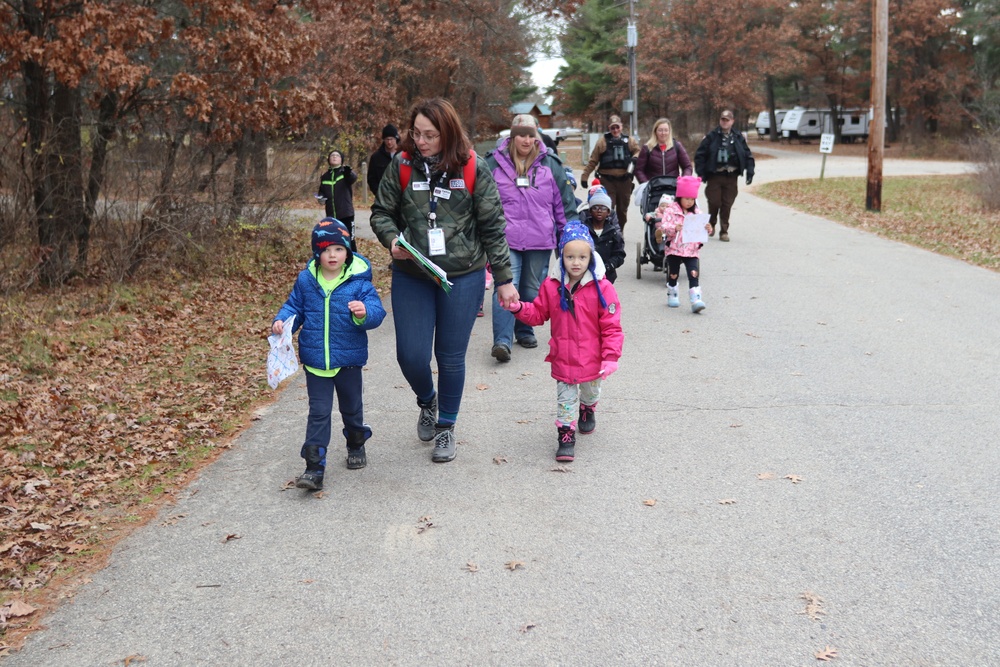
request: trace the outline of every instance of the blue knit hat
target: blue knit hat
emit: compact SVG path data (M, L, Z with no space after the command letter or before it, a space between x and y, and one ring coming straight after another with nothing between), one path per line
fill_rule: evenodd
M607 308L607 303L602 294L596 272L596 252L590 230L578 220L570 220L564 228L559 243L559 255L561 276L560 283L560 306L563 311L570 310L565 284L566 274L563 259L563 252L566 245L572 241L582 241L587 243L591 250L589 269L592 275L598 295L599 301L602 307Z
M317 261L324 250L331 245L341 245L347 249L347 255L344 265L349 266L353 260L353 253L350 247L350 233L344 224L334 217L325 217L315 226L312 232L311 241L313 256Z

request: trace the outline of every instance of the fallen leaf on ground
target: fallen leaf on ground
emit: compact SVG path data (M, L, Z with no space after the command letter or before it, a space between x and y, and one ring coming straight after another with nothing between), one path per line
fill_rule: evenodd
M741 423L732 423L734 424L730 424L730 428L739 428L743 426L743 424Z
M521 633L525 633L536 627L536 623L528 623L524 625L519 629L520 634Z
M657 501L656 499L647 499L643 501L644 506L649 506L651 507L656 505Z
M824 326L828 324L824 321L817 321L817 324Z
M764 472L756 474L759 480L771 480L775 478L775 474L772 472Z
M483 391L489 388L489 385L480 383L476 385L477 390Z
M718 503L724 505L729 505L736 504L736 499L729 498L727 499L722 499L718 500Z
M829 661L837 657L837 649L833 647L827 645L824 650L814 653L815 658L820 661Z
M521 561L512 560L504 564L509 570L513 571L519 568L525 568L525 562Z
M572 468L565 466L556 466L551 469L552 472L569 473L573 472Z
M466 565L465 569L469 572L475 573L479 571L479 567L475 562L469 561Z
M229 534L221 541L224 543L233 540L241 539L241 535L237 534Z
M804 478L800 476L792 474L788 474L783 478L790 480L793 484L797 484L803 481Z
M820 615L826 615L826 613L822 608L823 598L810 591L806 591L798 597L806 601L806 609L798 613L806 615L812 620L820 620Z
M319 491L315 493L314 492L313 496L318 499L322 499L323 498L327 495L327 491Z
M161 526L169 526L176 525L178 521L186 516L185 514L176 514L178 515L173 515L169 517L161 523Z
M418 519L417 533L421 534L434 527L435 527L431 520L431 516L425 516Z
M505 463L509 462L508 461L505 457L498 456L493 458L493 463L499 465Z
M134 662L144 662L148 659L145 656L137 654L132 655L128 656L124 659L124 667L128 667Z
M7 604L2 613L3 616L10 617L21 617L29 615L35 612L36 608L21 600L15 600Z
M296 482L296 480L292 479L287 481L286 482L283 486L282 486L280 490L283 491L295 488Z

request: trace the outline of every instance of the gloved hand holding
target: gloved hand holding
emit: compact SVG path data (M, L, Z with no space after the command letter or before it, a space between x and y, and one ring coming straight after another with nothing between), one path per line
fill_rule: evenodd
M749 173L746 178L746 185L748 186L752 183L753 179L753 175L749 175Z
M352 172L352 168L348 165L343 166L343 172L346 176L346 174L350 174Z
M614 361L607 360L602 363L600 374L605 380L618 370L618 363Z

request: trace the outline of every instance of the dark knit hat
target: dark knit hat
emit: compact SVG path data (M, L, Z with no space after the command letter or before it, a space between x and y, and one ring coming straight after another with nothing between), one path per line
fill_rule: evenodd
M578 220L571 220L565 226L559 241L559 258L561 275L560 286L560 307L564 312L570 309L566 293L565 280L566 273L563 258L563 252L566 245L573 241L581 241L587 243L591 250L589 269L593 278L601 306L607 309L607 303L601 291L598 279L596 275L596 252L593 240L589 229Z
M400 140L398 129L392 124L387 124L382 131L382 139L391 137Z
M315 226L312 232L311 241L314 259L318 261L321 254L326 248L332 245L341 245L347 249L347 257L344 264L348 267L353 260L353 254L350 247L350 233L344 224L335 218L325 217Z

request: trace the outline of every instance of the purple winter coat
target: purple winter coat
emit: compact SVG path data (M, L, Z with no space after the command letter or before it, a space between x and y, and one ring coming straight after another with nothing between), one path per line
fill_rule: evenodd
M661 151L658 145L651 149L644 144L637 159L635 174L639 182L643 183L655 177L664 175L676 178L681 175L691 175L693 170L691 160L683 145L675 139L673 146L665 152Z
M487 156L486 162L492 173L499 192L506 221L506 236L510 249L517 251L554 249L567 219L567 210L572 218L577 219L575 199L571 188L566 182L565 171L558 159L548 153L543 143L538 141L539 154L526 173L530 183L529 187L518 187L516 183L517 171L507 151L511 143L509 138L504 140L496 150Z

